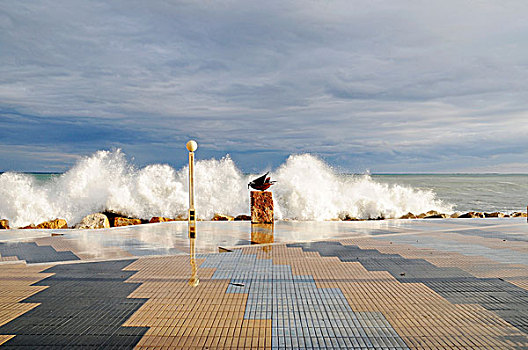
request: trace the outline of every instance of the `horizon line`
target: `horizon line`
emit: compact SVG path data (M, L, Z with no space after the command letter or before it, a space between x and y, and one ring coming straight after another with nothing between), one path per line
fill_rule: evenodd
M347 175L374 175L391 176L424 175L528 175L528 172L510 172L512 173L504 172L505 173L499 172L437 172L385 172L369 173L371 172L357 173L353 173L343 172L338 174ZM12 172L13 173L29 174L30 175L60 175L65 173L68 171L60 172L32 171L11 171L0 171L0 174ZM253 173L251 173L243 172L244 175L249 175Z

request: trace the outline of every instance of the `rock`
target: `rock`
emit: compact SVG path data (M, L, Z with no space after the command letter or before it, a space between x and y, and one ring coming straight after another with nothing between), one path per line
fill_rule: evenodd
M110 211L106 210L108 211L101 212L108 217L110 223L110 227L115 227L141 224L148 223L148 220L144 220L135 218L131 218L126 215L127 214Z
M7 229L11 228L9 226L9 221L7 219L4 219L0 220L0 229Z
M446 218L449 216L445 214L435 214L433 215L429 215L424 217L424 219L433 219L442 218Z
M251 191L251 219L252 223L273 223L273 211L274 209L272 193L267 191Z
M416 218L422 219L427 218L436 218L436 216L441 215L441 214L434 210L431 210L426 213L422 213L416 216Z
M41 223L36 226L37 229L67 229L68 227L66 220L62 219L56 219L54 220L48 221Z
M456 212L450 215L452 216L449 217L454 218L459 218L461 214L457 212Z
M484 216L487 218L503 218L506 216L502 213L498 212L494 212L490 213L484 213Z
M101 213L106 216L108 218L111 227L114 227L115 218L120 217L126 218L127 216L126 214L120 213L115 212L106 210Z
M410 212L408 212L408 213L400 217L400 219L416 219L417 217L417 216Z
M527 213L519 212L515 212L511 214L511 217L527 217Z
M23 227L19 227L19 229L34 229L38 228L33 224L28 225Z
M360 219L358 219L349 215L348 213L344 212L343 212L339 214L339 220L344 221L360 221Z
M162 217L156 216L158 217L152 217L149 221L149 223L156 223L165 222L176 221L176 219L166 218L167 217Z
M347 215L346 217L341 220L344 221L363 221L363 220L353 217L351 217Z
M484 214L480 212L470 212L463 214L458 217L460 218L483 218L484 216Z
M234 217L226 215L219 214L215 213L214 217L210 220L213 221L233 221L234 219Z
M117 227L133 225L137 225L142 224L142 221L139 219L135 219L120 217L116 217L113 219L113 223L112 227Z
M110 228L110 224L109 220L107 216L101 213L96 213L88 215L82 219L80 223L75 226L76 229L95 229Z
M242 214L237 216L233 219L236 221L249 221L251 220L251 216Z

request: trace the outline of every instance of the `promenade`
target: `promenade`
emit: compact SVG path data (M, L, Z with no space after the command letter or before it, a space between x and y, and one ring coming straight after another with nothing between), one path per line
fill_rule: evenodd
M164 348L187 349L253 348L276 349L528 349L528 225L525 219L462 219L396 220L357 222L278 222L272 227L253 227L247 222L197 222L197 240L190 242L185 221L98 230L0 230L0 348L30 348L157 349Z

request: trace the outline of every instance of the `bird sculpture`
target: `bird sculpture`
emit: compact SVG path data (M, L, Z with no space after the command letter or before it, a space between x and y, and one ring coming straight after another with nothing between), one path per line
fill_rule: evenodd
M277 181L270 181L270 177L266 176L270 173L268 171L267 173L255 179L248 184L248 189L250 187L257 190L263 191L267 190L270 186L274 184Z

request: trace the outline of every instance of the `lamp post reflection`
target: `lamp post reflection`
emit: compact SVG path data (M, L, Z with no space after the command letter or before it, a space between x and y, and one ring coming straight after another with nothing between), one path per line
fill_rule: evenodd
M195 242L196 238L194 237L195 238L190 238L190 258L191 272L191 276L188 283L190 286L194 287L198 286L199 282L199 280L197 276L197 267L195 259ZM189 230L189 234L191 234L190 229Z

